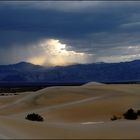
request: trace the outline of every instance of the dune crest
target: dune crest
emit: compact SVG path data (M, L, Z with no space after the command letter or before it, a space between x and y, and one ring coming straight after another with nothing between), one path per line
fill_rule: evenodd
M84 83L83 87L90 87L96 85L105 85L103 83L95 82L89 82L85 84Z

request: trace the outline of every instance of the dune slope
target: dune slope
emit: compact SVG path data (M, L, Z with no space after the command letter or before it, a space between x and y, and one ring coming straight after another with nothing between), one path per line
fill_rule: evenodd
M0 97L0 138L12 138L16 139L23 138L33 138L31 139L40 138L90 138L128 138L140 138L140 134L139 133L140 129L139 127L140 123L139 119L131 121L129 120L125 120L122 115L128 108L140 109L140 86L136 84L130 85L109 85L94 83L91 83L81 86L74 87L70 86L58 87L51 87L47 88L34 92L26 92L19 95L12 96ZM33 112L38 113L46 119L42 122L37 122L26 120L25 117L28 113L32 113ZM110 118L114 115L121 117L122 119L115 121L111 121Z

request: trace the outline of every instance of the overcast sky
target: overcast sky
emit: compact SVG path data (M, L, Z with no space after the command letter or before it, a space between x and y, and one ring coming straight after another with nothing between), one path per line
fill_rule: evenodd
M114 62L129 61L137 59L140 59L140 2L138 1L131 2L119 1L118 2L112 1L61 1L54 1L34 2L36 1L28 2L2 2L1 0L0 5L0 64L6 64L17 63L21 61L27 61L36 64L44 65L48 66L53 65L67 65L73 63L83 63L106 62Z

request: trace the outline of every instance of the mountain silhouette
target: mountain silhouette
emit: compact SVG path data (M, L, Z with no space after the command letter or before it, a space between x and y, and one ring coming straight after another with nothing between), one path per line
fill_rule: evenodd
M0 65L0 82L41 82L56 83L60 83L81 82L88 82L92 81L101 82L110 82L131 81L140 81L140 60L135 60L130 62L110 63L102 63L82 64L77 64L66 66L58 66L51 68L49 68L25 62L21 62L16 64L4 65Z

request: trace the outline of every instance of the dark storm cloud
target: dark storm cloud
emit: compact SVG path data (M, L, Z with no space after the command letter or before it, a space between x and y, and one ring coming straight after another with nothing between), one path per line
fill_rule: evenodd
M135 59L139 58L139 56L140 50L137 49L136 57L131 57L132 50L129 50L128 47L133 46L134 50L140 45L140 2L124 2L120 1L116 2L111 1L105 2L88 1L80 2L81 1L69 2L51 1L49 2L0 2L0 49L4 50L8 52L8 48L25 48L28 50L30 44L34 44L43 39L59 39L63 43L69 46L69 50L73 50L89 54L94 54L93 59L90 58L90 62L101 61L117 61L117 57L119 58L118 61ZM127 59L123 58L120 60L120 56L124 55L128 55Z

